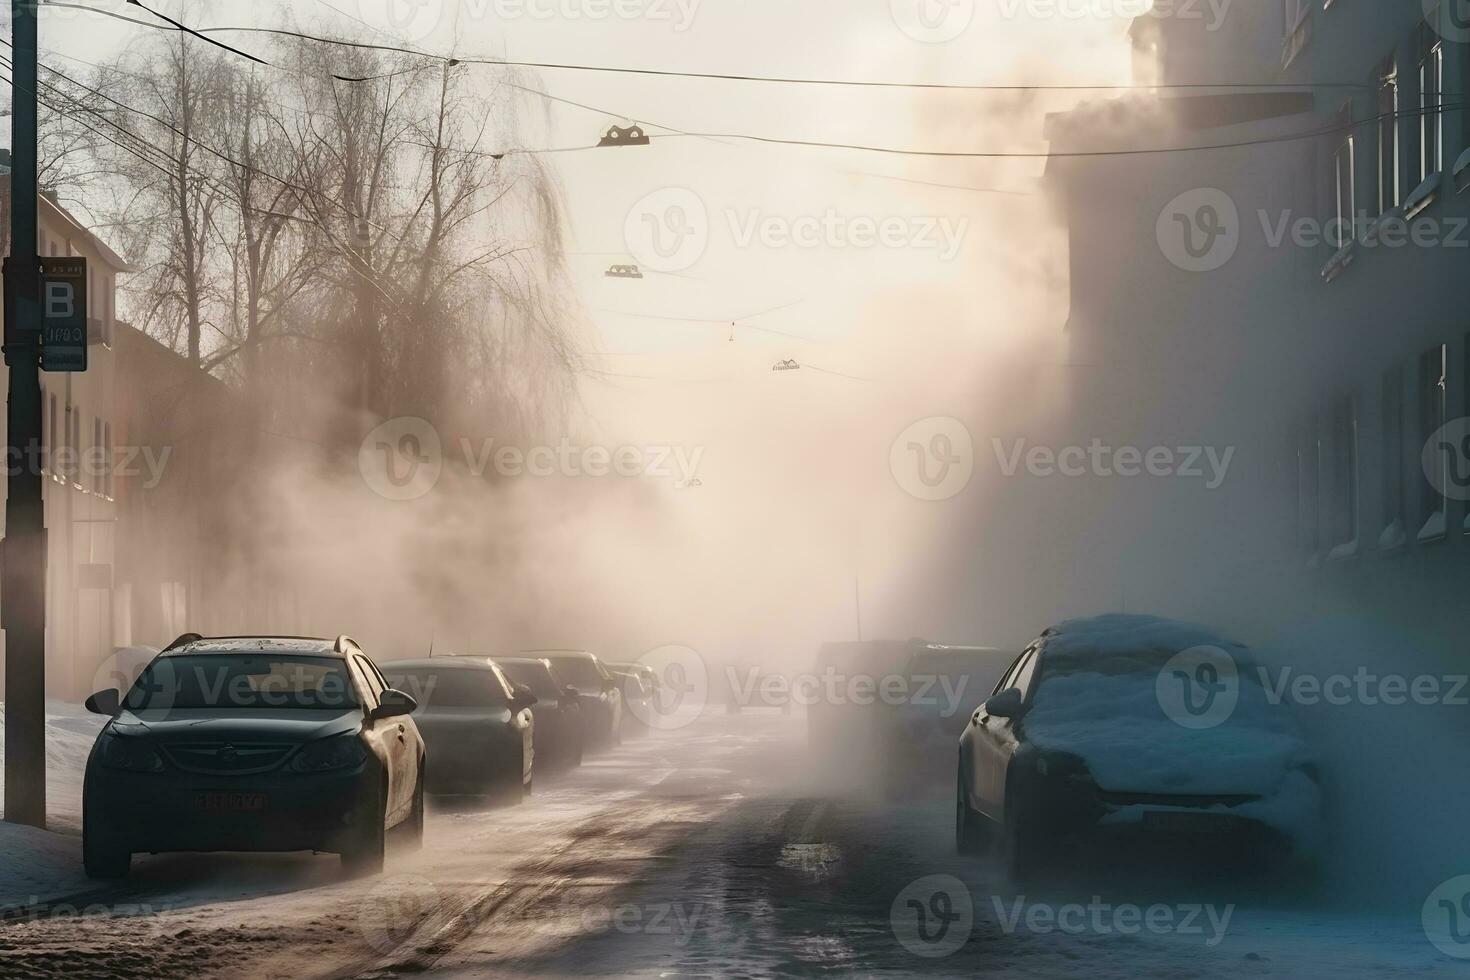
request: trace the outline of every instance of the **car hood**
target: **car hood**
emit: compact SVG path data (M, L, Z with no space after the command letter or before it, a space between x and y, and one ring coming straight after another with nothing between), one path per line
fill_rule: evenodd
M208 709L123 710L105 730L122 735L150 735L165 740L233 740L263 742L304 742L359 730L362 723L362 713L356 708L344 711L282 709L274 710Z
M1189 728L1164 715L1151 685L1141 689L1088 674L1048 681L1022 723L1025 738L1044 754L1066 754L1082 759L1099 789L1112 792L1169 795L1273 795L1289 775L1311 761L1311 754L1289 711L1265 703L1259 692L1242 689L1240 700L1230 716L1209 728Z

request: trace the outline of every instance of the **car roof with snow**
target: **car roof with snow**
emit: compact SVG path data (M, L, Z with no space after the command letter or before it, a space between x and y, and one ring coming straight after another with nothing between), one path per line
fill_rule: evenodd
M345 652L339 648L339 641L322 638L305 637L237 636L225 637L197 638L176 643L162 652L162 656L262 653L286 656L343 657Z
M1195 647L1208 646L1221 648L1237 658L1246 653L1246 647L1203 625L1155 616L1132 614L1107 614L1095 617L1066 620L1046 631L1042 636L1047 659L1052 662L1067 658L1098 658L1122 655L1172 655Z

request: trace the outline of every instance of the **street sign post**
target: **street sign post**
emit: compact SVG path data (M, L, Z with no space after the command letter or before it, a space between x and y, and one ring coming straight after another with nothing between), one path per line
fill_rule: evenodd
M41 370L49 372L86 372L88 364L87 323L87 272L86 259L81 257L43 257L41 261L42 271L41 294L42 317L41 326Z

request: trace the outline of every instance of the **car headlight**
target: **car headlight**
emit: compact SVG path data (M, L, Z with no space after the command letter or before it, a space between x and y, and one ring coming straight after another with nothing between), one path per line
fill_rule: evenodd
M348 733L320 740L303 746L292 758L288 768L296 772L320 772L355 767L365 760L366 754L356 733Z
M1074 782L1087 782L1090 778L1086 764L1080 757L1067 753L1049 753L1038 756L1036 760L1036 771L1040 776L1050 778L1064 778Z
M108 768L137 772L161 772L165 767L162 757L146 740L134 737L124 737L109 735L102 744L100 752L100 764Z

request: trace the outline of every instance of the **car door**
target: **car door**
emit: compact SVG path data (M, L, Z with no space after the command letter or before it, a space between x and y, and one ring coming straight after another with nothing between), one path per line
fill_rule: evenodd
M986 732L983 727L983 720L987 717L983 703L972 712L967 732L961 741L969 746L968 755L962 754L971 802L977 805L986 794L984 786L989 771L986 756L990 747L985 744ZM1022 662L1030 652L1028 648L1016 657L1004 671L988 695L992 697L1009 687L1011 678L1015 676Z
M1006 773L1017 746L1014 728L1015 719L995 717L988 714L983 704L975 714L974 758L975 776L974 786L978 810L998 823L1004 819L1004 797ZM999 684L995 693L1014 688L1025 691L1039 653L1034 645L1026 650Z
M411 801L415 783L416 754L410 751L406 717L375 719L371 726L383 751L387 763L388 791L386 810L389 824L393 824ZM374 705L378 704L387 685L372 663L363 654L355 653L351 659L355 670L362 676L370 691Z

